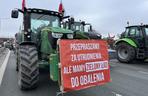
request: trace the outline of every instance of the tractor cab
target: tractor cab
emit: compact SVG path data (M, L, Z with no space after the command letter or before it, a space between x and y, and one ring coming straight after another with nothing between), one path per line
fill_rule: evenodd
M83 32L93 32L92 25L90 23L86 23L83 21L79 21L81 22L74 22L73 26L72 24L72 29L75 30L77 30Z
M86 23L83 21L75 21L74 18L69 18L68 20L62 23L63 27L64 28L69 29L75 31L88 32L92 32L92 28L91 24L87 23Z
M148 40L147 42L148 38L148 25L141 25L137 26L130 26L126 27L126 30L123 34L122 32L121 38L129 38L133 40L136 44L138 47L143 47L147 49L148 45Z
M67 21L63 22L62 23L62 27L66 29L68 29L74 31L74 38L77 39L101 39L101 35L93 30L92 27L93 26L89 23L85 23L85 21L75 21L74 18L69 18Z
M135 40L133 41L137 44L136 45L140 46L144 46L143 40L144 38L143 33L140 26L128 26L130 27L126 27L126 30L123 34L122 32L121 38L128 38L132 40Z
M81 22L73 22L75 23L71 25L71 29L75 31L87 32L89 31L85 29L85 22L83 21L84 22L79 21Z
M64 18L62 13L61 13L54 11L42 9L30 8L26 9L25 7L24 11L20 10L21 9L13 10L11 15L13 19L14 18L18 18L18 14L20 11L23 15L23 29L21 31L22 37L21 35L21 40L18 41L20 41L19 44L29 43L33 43L37 45L38 50L40 56L40 52L42 53L49 54L55 50L56 50L57 40L60 39L73 39L73 32L70 30L68 30L61 28L61 22L63 19ZM44 55L43 57L45 57Z
M19 9L15 10L12 11L12 18L18 18L18 12L24 13L23 14L23 29L22 29L24 32L24 41L32 41L34 40L34 36L31 35L33 35L44 29L46 26L46 29L48 29L53 32L53 37L57 38L61 38L63 36L60 34L58 34L59 32L64 33L64 32L67 33L69 32L65 30L63 30L60 28L61 24L61 20L63 19L63 14L59 13L59 12L47 10L41 9L32 8L28 8L23 11ZM72 33L71 31L70 33ZM55 31L57 32L54 32Z

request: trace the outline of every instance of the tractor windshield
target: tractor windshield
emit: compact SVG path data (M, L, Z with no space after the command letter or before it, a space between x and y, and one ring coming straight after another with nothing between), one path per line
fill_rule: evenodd
M75 22L72 26L73 31L74 30L81 31L83 32L84 31L84 27L81 23L77 22Z
M91 30L90 29L90 25L85 25L84 30L86 32L90 32Z
M60 25L60 21L59 17L55 16L40 14L32 13L31 16L31 29L33 32L37 32L38 28L49 27L59 27Z
M91 30L90 29L90 25L84 25L80 23L82 22L75 22L72 27L73 27L73 30L81 31L82 32L90 32Z

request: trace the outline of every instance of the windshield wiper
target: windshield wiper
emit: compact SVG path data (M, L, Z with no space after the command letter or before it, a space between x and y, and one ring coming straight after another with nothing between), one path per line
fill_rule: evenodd
M41 16L37 18L37 20L41 19L44 15L45 16L44 14L42 15Z

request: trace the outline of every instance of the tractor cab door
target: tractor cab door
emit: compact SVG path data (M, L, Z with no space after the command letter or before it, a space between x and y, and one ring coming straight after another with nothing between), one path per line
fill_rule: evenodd
M147 27L143 30L145 30L145 36L144 34L145 40L145 45L148 52L148 27Z
M127 37L133 40L138 46L143 47L144 47L144 40L142 31L140 27L131 27L126 30L128 30L127 35Z

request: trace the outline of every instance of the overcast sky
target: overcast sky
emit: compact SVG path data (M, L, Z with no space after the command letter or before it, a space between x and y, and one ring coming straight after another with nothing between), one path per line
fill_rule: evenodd
M148 24L148 0L63 0L64 7L67 15L70 15L76 18L76 20L80 20L78 19L84 20L92 24L94 29L101 33L102 35L107 36L108 33L112 34L110 35L115 35L120 33L124 31L124 27L128 25L127 24L126 22L129 21L131 26L132 24L136 25L141 23ZM0 22L1 20L0 29L0 37L4 36L5 37L12 37L19 29L20 24L21 26L21 18L17 19L12 19L10 18L11 10L15 8L21 8L21 4L22 0L0 0ZM27 6L27 7L42 8L52 10L58 10L58 5L59 7L60 0L26 0Z

